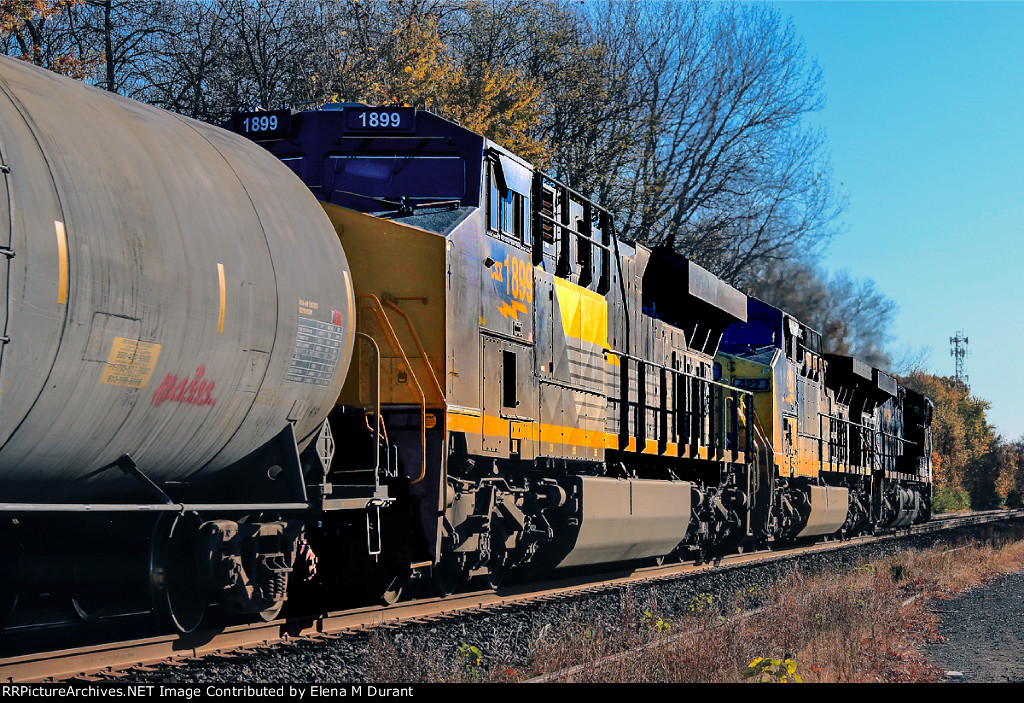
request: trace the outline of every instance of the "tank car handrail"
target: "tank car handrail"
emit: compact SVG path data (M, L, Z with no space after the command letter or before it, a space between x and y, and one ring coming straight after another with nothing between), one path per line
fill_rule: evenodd
M375 294L361 294L358 298L371 300L374 304L371 308L381 324L393 352L398 353L405 363L410 377L421 399L420 407L421 415L420 437L421 445L421 464L419 476L410 483L414 484L424 480L426 473L426 397L422 387L403 348L380 300ZM425 363L429 364L428 360L424 359Z

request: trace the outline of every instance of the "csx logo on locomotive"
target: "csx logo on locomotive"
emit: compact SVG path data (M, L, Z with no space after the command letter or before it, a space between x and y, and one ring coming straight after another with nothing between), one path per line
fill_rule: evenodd
M518 321L519 314L528 312L533 301L533 275L532 266L523 258L506 252L502 260L491 259L491 271L492 291L503 300L497 307L497 311L504 317ZM501 251L492 251L491 257L503 255Z

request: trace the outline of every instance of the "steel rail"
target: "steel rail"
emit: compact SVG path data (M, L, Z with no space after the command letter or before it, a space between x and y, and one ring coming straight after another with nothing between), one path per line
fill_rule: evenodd
M878 535L870 535L791 548L726 556L711 563L680 563L642 568L625 568L595 576L574 576L544 583L542 590L536 590L537 584L495 591L481 591L407 602L385 607L368 607L316 616L234 626L220 630L199 631L186 635L166 635L128 641L20 655L0 660L0 683L46 682L72 679L97 681L114 680L123 675L132 675L130 669L183 660L192 660L292 642L325 640L382 627L391 627L556 600L631 586L657 583L726 568L740 568L772 561L794 559L813 553L850 548L876 542L974 525L1024 518L1024 509L987 511L965 515L944 516L927 523Z

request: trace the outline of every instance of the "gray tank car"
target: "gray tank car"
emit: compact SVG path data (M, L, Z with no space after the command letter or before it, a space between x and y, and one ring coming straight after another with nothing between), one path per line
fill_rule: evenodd
M329 495L329 488L311 497L306 485L324 485L331 439L324 427L348 367L354 338L354 301L347 261L332 225L311 194L284 164L248 140L218 128L150 107L0 56L0 379L0 531L5 538L0 595L9 608L19 591L65 587L81 610L88 592L104 591L113 580L143 580L184 630L196 625L204 603L188 600L192 580L226 588L218 574L166 573L179 554L200 542L221 557L241 559L242 542L277 536L280 567L242 565L245 575L235 591L256 583L256 596L243 596L238 608L273 613L284 599L278 590L299 549L304 525L276 514L262 523L251 517L256 510L305 508ZM312 477L298 453L320 436ZM103 578L73 576L86 560ZM155 528L136 516L164 513ZM120 566L104 560L116 551ZM121 563L138 551L130 567Z
M126 453L153 482L176 482L187 492L245 457L292 422L300 441L316 433L335 401L353 344L352 295L345 256L331 225L306 188L278 161L247 139L70 81L16 61L4 59L0 67L0 146L6 171L0 193L0 289L4 289L0 400L0 500L50 502L109 501L136 487L121 471L107 469Z

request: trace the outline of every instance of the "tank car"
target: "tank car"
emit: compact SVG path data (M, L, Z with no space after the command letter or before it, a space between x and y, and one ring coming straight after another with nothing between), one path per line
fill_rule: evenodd
M252 142L226 131L128 100L6 57L0 57L0 328L0 541L2 610L9 611L19 595L43 591L65 597L87 618L113 599L144 595L184 631L195 627L208 602L221 592L232 609L271 617L280 610L292 566L311 557L303 540L309 513L388 503L387 490L373 482L336 490L324 480L333 449L325 423L349 365L355 332L354 301L348 264L332 225L306 187L282 164Z

